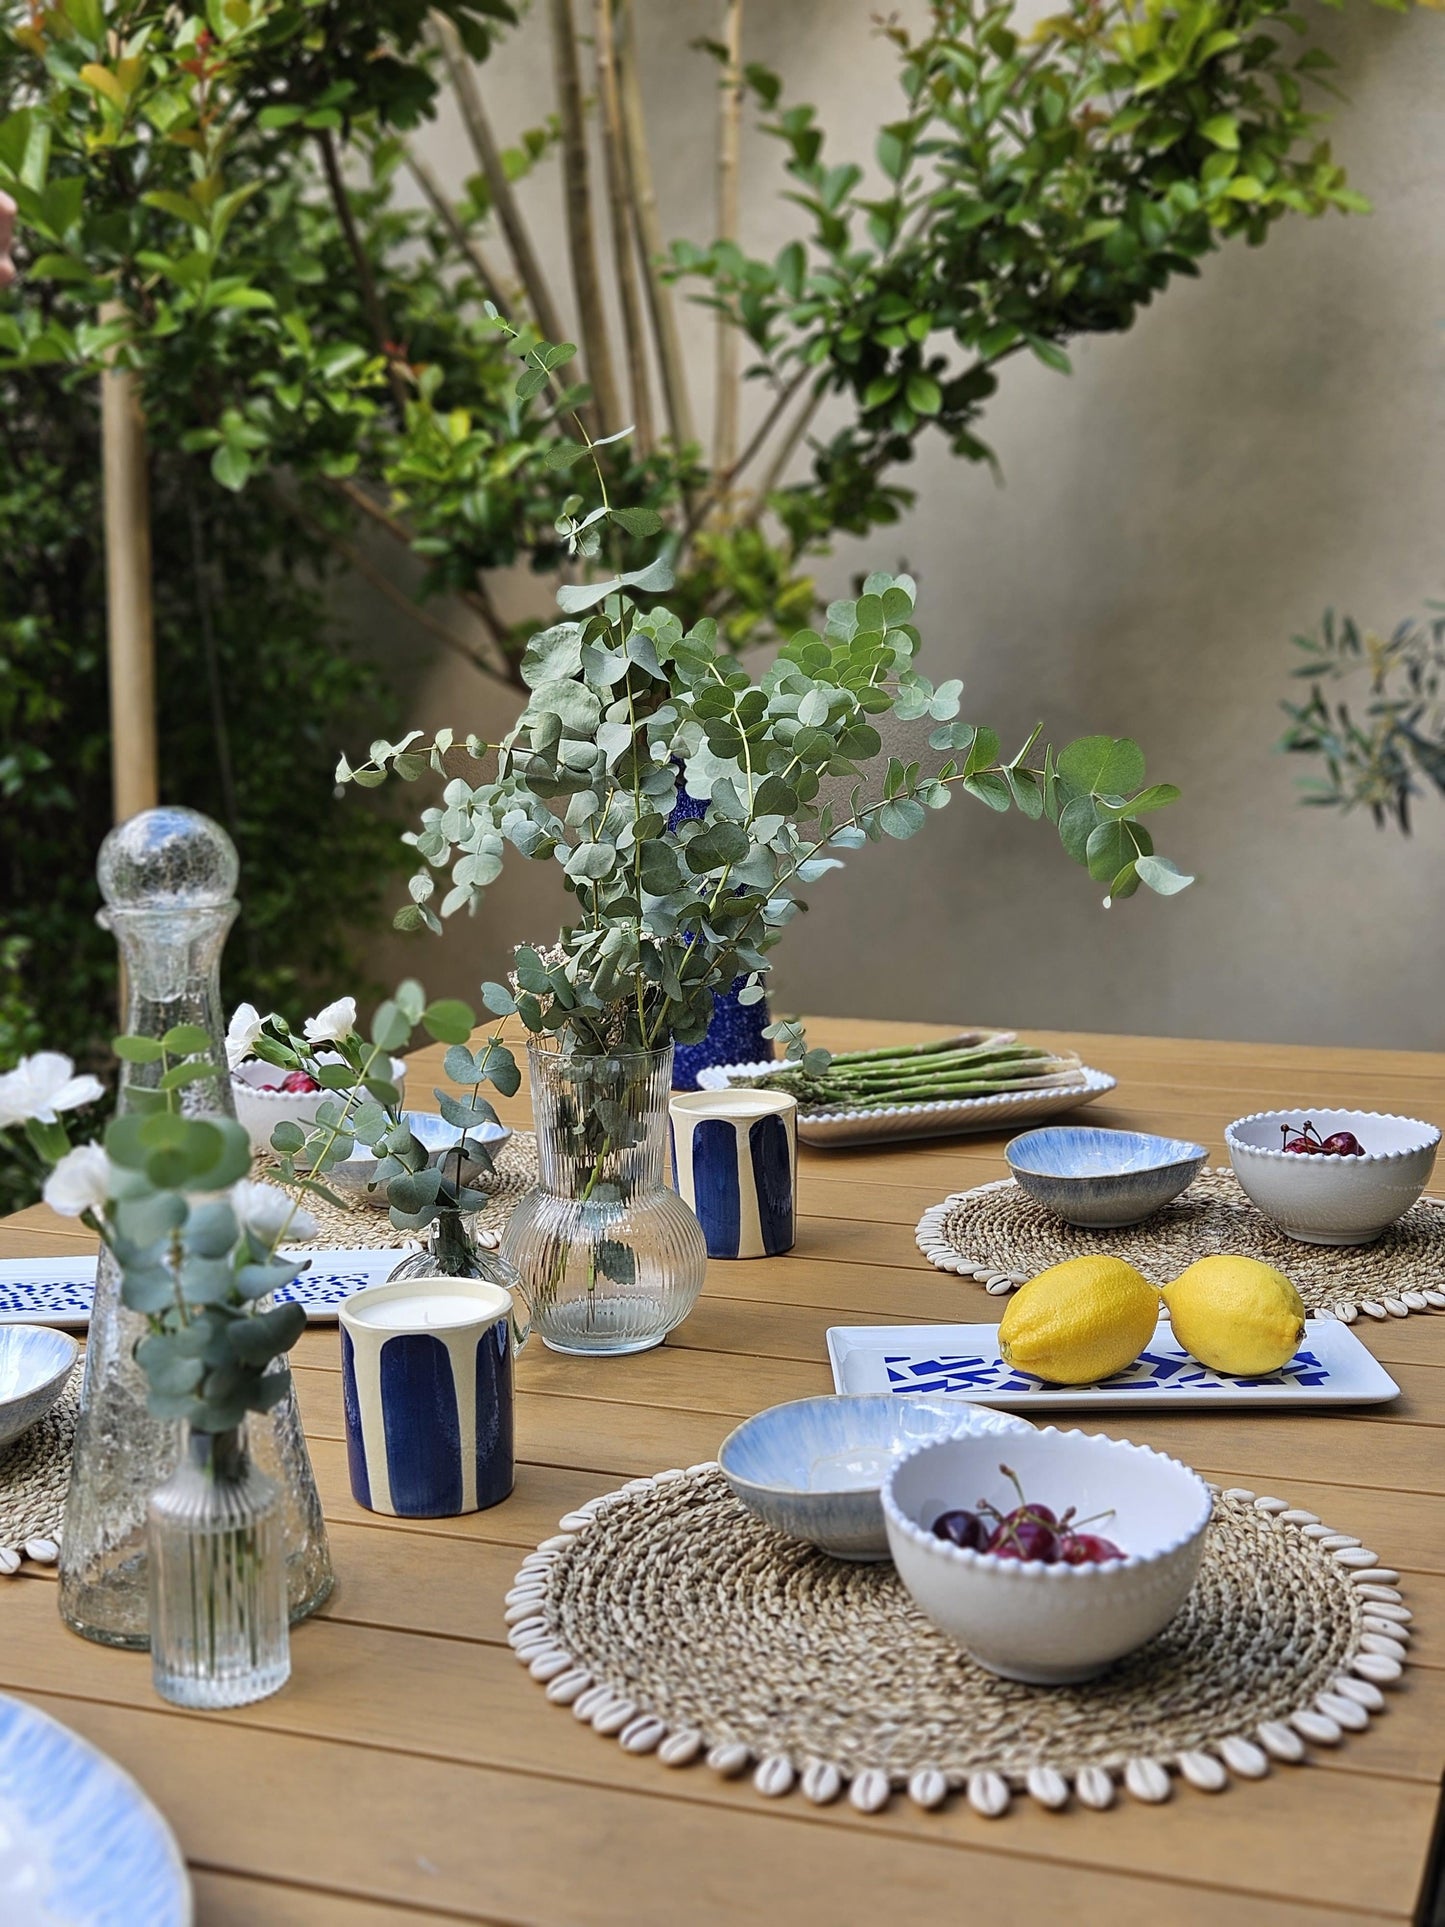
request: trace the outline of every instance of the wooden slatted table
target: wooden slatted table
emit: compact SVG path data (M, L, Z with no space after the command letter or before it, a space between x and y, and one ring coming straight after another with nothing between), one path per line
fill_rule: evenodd
M293 1680L278 1697L228 1715L193 1715L164 1707L150 1691L147 1659L90 1646L60 1627L51 1577L36 1571L0 1588L0 1687L22 1693L98 1743L136 1775L168 1816L193 1867L201 1921L293 1927L363 1927L451 1918L505 1923L924 1922L1292 1923L1406 1919L1423 1903L1445 1752L1445 1314L1364 1326L1361 1334L1403 1387L1399 1402L1355 1416L1113 1414L1097 1427L1167 1449L1217 1479L1283 1495L1362 1537L1404 1575L1418 1659L1368 1735L1219 1797L1180 1788L1169 1805L1050 1815L1024 1800L994 1823L958 1803L929 1816L900 1798L876 1818L792 1798L773 1804L698 1767L678 1773L626 1755L549 1705L503 1642L502 1598L524 1550L552 1531L560 1513L632 1476L710 1458L736 1420L774 1402L831 1390L822 1334L830 1323L971 1320L998 1314L1000 1302L929 1267L912 1242L917 1217L949 1192L1005 1174L999 1137L803 1155L798 1248L787 1259L712 1265L702 1303L663 1349L629 1359L582 1361L530 1347L520 1364L517 1492L500 1508L452 1521L390 1522L357 1508L348 1495L335 1328L308 1332L294 1354L302 1407L332 1539L338 1586L325 1614L296 1632ZM1074 1035L1052 1038L1119 1076L1119 1090L1088 1113L1093 1122L1195 1135L1222 1161L1226 1121L1252 1109L1333 1102L1445 1120L1445 1056ZM0 1256L77 1249L76 1230L37 1208L0 1224ZM936 1034L925 1026L817 1020L809 1036L836 1049ZM439 1080L439 1050L413 1061L415 1098ZM510 1122L528 1121L520 1098L504 1108Z

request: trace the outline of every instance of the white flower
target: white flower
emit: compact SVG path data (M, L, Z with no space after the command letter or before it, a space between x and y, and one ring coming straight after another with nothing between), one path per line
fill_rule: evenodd
M240 1180L229 1191L229 1200L240 1227L269 1248L285 1229L288 1242L299 1242L316 1233L317 1222L310 1212L298 1207L293 1210L291 1197L278 1186L251 1180Z
M268 1019L261 1017L253 1004L243 1002L232 1015L225 1040L228 1066L233 1071L246 1058L251 1055Z
M305 1038L313 1044L342 1041L356 1030L356 1000L349 996L334 1000L314 1016L305 1021L304 1030Z
M105 1093L101 1082L92 1075L75 1076L73 1059L57 1052L39 1052L21 1060L14 1070L0 1078L0 1130L31 1119L47 1123L57 1122L57 1113L93 1102Z
M44 1201L56 1212L65 1217L78 1217L88 1209L102 1210L109 1196L111 1169L107 1154L100 1145L92 1144L71 1149L53 1168L43 1188Z

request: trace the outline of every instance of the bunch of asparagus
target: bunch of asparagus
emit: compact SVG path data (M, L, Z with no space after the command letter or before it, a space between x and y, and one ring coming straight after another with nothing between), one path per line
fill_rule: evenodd
M1057 1054L1020 1043L1013 1032L993 1032L981 1038L974 1031L922 1044L834 1054L825 1071L811 1072L797 1066L767 1074L766 1079L736 1076L733 1084L766 1083L766 1087L792 1093L804 1109L863 1109L985 1096L1047 1084L1066 1087L1084 1082L1081 1062L1075 1053Z

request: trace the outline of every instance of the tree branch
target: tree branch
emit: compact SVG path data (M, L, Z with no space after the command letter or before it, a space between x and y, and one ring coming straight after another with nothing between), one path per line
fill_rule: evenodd
M538 328L545 339L557 343L565 338L562 323L541 265L519 209L484 108L474 70L452 22L440 12L431 13L432 38L441 51L469 139L488 186L494 209Z
M766 414L740 455L728 470L714 474L709 486L693 505L682 533L683 554L690 539L716 503L725 497L736 478L754 459L783 413L812 371L806 367L799 371L776 394Z
M652 404L643 317L634 274L632 216L634 197L621 115L614 35L613 0L594 0L594 51L615 270L623 322L634 428L634 446L640 459L650 454L653 446Z
M814 391L791 425L775 453L774 457L742 522L744 528L754 527L765 512L769 495L777 487L792 456L811 424L824 398L825 389L820 385Z
M402 151L405 164L437 217L446 229L453 243L470 264L486 296L504 318L511 319L510 307L493 270L457 215L436 177L404 141Z
M623 426L608 337L593 232L583 96L571 0L550 0L556 82L561 123L568 240L585 362L603 435L611 435Z
M723 0L724 17L722 39L726 49L726 62L719 95L717 171L717 236L722 241L736 241L738 228L739 160L742 93L741 70L742 0ZM716 318L716 363L712 462L714 470L730 471L736 459L739 409L738 342L736 330L727 314L720 310Z
M638 250L672 441L679 450L697 440L688 388L685 365L671 289L661 276L658 265L665 252L657 204L637 64L632 0L617 0L617 69Z
M363 309L376 352L384 358L394 405L399 418L404 419L408 396L405 382L391 350L390 329L369 258L359 232L341 171L331 130L323 128L316 135L331 196L356 273Z

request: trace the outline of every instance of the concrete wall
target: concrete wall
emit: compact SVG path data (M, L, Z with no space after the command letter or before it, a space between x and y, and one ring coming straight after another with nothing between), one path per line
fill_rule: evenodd
M1413 840L1295 804L1295 765L1273 752L1293 633L1331 604L1383 628L1445 590L1445 20L1426 12L1402 18L1356 1L1319 21L1350 95L1331 134L1373 216L1282 224L1263 251L1235 245L1167 293L1128 335L1078 342L1072 379L1011 363L985 425L1006 485L927 442L911 476L919 504L901 528L842 546L820 573L829 594L866 567L905 564L918 576L929 673L966 677L965 714L1021 739L1038 716L1060 740L1086 729L1133 733L1186 798L1158 823L1161 847L1201 879L1184 897L1101 908L1099 888L1065 860L1048 830L959 801L910 844L868 849L813 890L814 907L776 953L776 1001L788 1009L1183 1034L1422 1047L1445 1045L1440 976L1445 803L1425 801ZM749 9L745 54L778 67L835 132L835 157L867 159L874 127L893 111L889 55L871 36L869 5L793 0ZM667 231L705 239L712 231L711 66L687 44L712 28L713 7L690 0L644 0L646 83ZM541 866L517 864L476 923L386 957L464 994L521 938L547 935L563 899ZM373 623L406 680L412 721L496 732L509 720L510 698L405 633L389 611ZM542 116L550 102L544 24L536 17L483 74L495 116L507 135ZM744 180L745 239L769 253L794 232L770 141L749 143ZM526 183L524 198L562 287L559 183L550 170ZM425 136L431 158L455 179L470 165L459 128L448 117ZM711 336L700 315L689 329L699 413L707 420ZM507 584L512 609L546 606L536 583Z

